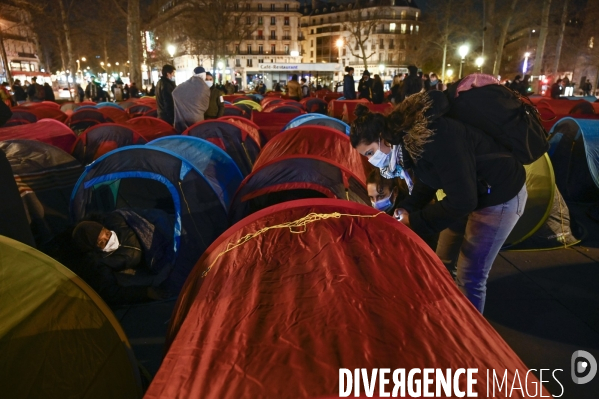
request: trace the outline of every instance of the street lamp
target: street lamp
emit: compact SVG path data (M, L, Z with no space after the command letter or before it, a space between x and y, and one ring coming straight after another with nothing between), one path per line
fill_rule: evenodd
M172 44L167 47L167 50L172 60L172 61L174 65L174 55L176 51L176 47Z
M528 69L528 60L530 56L530 52L526 52L525 54L525 58L524 60L522 72L525 74Z
M385 66L384 64L380 64L378 67L380 75L383 75L384 74Z
M458 50L459 55L461 56L461 60L459 74L459 78L461 79L462 77L463 67L464 61L465 63L465 58L469 51L469 47L467 44L463 44L465 45L460 46Z
M477 67L479 70L480 73L482 66L484 62L484 58L482 57L478 57L475 62Z
M453 75L453 71L452 69L448 69L446 72L446 76L447 78L446 80L452 79L451 78Z

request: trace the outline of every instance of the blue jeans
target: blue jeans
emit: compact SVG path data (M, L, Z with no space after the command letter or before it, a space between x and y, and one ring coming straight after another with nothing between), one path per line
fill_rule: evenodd
M527 195L526 185L524 185L518 194L513 198L505 203L476 210L463 219L441 232L436 252L449 271L456 282L460 290L481 313L483 313L486 295L486 283L492 265L502 246L524 211Z

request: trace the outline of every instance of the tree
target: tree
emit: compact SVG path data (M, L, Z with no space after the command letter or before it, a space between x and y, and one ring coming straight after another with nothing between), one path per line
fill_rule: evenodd
M518 0L512 0L508 13L504 16L500 34L496 47L493 65L493 70L492 74L495 76L499 75L502 60L503 50L505 45L506 39L510 25L518 3Z
M553 75L557 75L559 71L559 66L564 36L566 24L568 13L567 8L568 4L568 0L564 0L564 4L561 19L561 24L558 38L557 43L554 66L551 72Z
M119 4L118 0L113 0L116 10L127 20L127 33L128 57L130 64L130 77L131 81L141 84L142 80L141 69L142 50L141 47L141 29L142 25L140 15L140 0L127 0L127 5L126 9Z
M541 75L543 59L545 48L549 27L549 16L550 12L551 0L543 0L541 23L536 53L532 75L537 76Z
M368 69L368 60L377 53L373 45L369 54L367 44L372 34L374 34L377 28L386 15L388 17L389 7L368 7L362 4L361 0L355 0L352 9L347 12L347 21L343 26L343 30L349 31L350 35L350 39L347 46L351 54L356 58L362 60L365 69Z

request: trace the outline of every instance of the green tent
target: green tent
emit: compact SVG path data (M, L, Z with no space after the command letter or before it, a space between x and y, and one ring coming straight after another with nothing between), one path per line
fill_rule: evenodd
M552 164L548 155L546 154L533 163L525 166L527 176L526 183L528 194L528 198L524 212L520 219L505 242L505 247L515 250L538 250L558 248L573 245L579 242L571 231L569 210L555 184L555 177Z
M135 359L124 332L108 307L92 289L78 277L53 259L30 247L0 235L0 396L7 398L49 398L72 399L138 398L142 396L141 382Z

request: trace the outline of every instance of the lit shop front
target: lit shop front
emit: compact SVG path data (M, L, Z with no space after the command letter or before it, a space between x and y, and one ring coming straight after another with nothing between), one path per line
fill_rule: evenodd
M332 88L342 78L343 70L341 64L333 63L260 63L255 67L234 68L242 75L242 81L248 89L254 89L259 82L263 82L268 90L273 90L278 82L283 88L295 73L299 78L303 77L316 87L319 86Z

